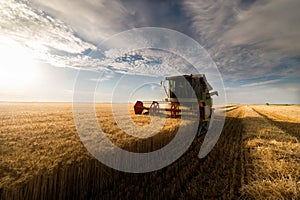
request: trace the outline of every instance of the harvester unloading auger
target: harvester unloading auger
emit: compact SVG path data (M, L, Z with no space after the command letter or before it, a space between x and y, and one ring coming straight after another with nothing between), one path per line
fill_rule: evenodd
M218 91L210 92L213 89L211 85L208 83L204 74L197 74L193 75L187 75L166 77L164 82L161 84L164 88L167 95L167 98L160 102L154 100L149 107L145 107L143 101L137 101L134 106L135 114L142 114L145 109L152 115L156 115L162 112L170 112L170 116L173 118L178 118L182 113L198 114L199 118L199 127L197 132L197 136L203 133L206 133L209 128L210 122L213 120L214 110L212 107L213 102L211 97L214 95L218 95ZM167 107L160 108L160 103L169 104ZM168 89L166 89L165 85L165 81L168 81Z

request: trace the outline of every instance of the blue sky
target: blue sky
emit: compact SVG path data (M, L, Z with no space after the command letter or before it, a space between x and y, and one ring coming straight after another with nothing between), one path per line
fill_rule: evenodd
M206 1L193 0L179 1L144 1L75 0L71 1L57 0L48 1L44 0L6 0L0 2L0 52L3 57L0 62L0 101L72 101L73 97L74 83L82 81L82 93L87 92L89 85L97 85L95 96L97 101L110 101L116 84L121 77L127 77L125 88L119 89L120 99L129 100L125 97L128 92L132 93L130 99L140 95L142 99L159 98L164 95L163 91L157 84L166 74L160 72L168 67L170 76L173 70L181 71L189 73L190 65L184 60L167 52L151 50L146 50L127 53L110 50L100 53L97 48L100 43L119 33L133 28L150 27L159 27L171 29L183 33L197 41L207 52L215 63L224 81L228 103L300 103L300 73L299 69L300 61L300 48L299 41L300 35L299 14L300 0L266 0L262 1L248 0L228 0ZM143 81L149 79L146 85L140 87L135 94L128 89L138 81L141 76ZM140 77L132 75L132 66L140 72L144 72ZM81 76L81 80L76 79L80 69Z

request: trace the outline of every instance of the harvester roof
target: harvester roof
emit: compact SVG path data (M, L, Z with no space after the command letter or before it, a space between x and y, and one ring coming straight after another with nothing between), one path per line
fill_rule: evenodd
M172 80L181 79L183 77L187 79L198 79L202 78L205 83L207 86L207 88L209 91L213 89L211 85L208 82L205 76L205 74L191 74L190 75L186 75L172 76L164 78L167 80Z

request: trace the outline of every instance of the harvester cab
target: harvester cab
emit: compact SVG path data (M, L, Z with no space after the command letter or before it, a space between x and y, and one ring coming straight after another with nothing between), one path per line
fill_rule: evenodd
M204 74L198 74L190 75L174 76L166 77L164 82L162 84L167 96L162 102L154 101L151 103L150 107L145 107L142 101L137 101L134 107L135 114L142 114L144 110L148 110L150 114L155 115L160 112L170 112L170 116L173 118L177 118L183 113L199 113L199 122L198 135L206 132L209 128L210 121L213 119L213 110L212 106L213 104L212 95L218 95L218 91L210 92L213 88L208 82ZM170 105L163 108L160 108L160 104L168 104ZM166 81L167 83L167 89L166 86Z

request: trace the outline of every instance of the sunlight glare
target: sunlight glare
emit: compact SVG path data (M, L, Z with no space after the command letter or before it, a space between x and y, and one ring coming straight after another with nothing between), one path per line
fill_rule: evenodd
M6 38L0 38L0 56L1 54L0 63L0 85L7 88L16 87L25 87L33 83L37 75L37 67L32 56L29 51L22 47L16 42Z

